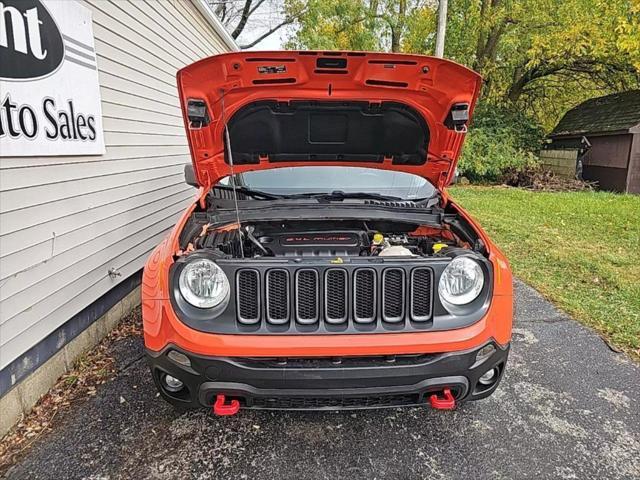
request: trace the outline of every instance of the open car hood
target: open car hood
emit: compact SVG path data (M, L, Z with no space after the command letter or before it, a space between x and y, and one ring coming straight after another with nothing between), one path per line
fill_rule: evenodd
M481 87L481 76L454 62L432 57L412 55L354 52L279 51L275 52L247 52L224 54L202 60L180 70L177 76L181 102L196 177L199 184L207 189L231 173L231 162L236 173L254 170L306 165L347 165L401 171L419 175L441 189L452 180L470 117ZM231 156L226 148L225 125L228 125Z

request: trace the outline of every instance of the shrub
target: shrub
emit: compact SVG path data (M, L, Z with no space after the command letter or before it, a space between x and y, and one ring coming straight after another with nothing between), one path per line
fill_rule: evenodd
M476 110L473 122L466 139L459 165L459 174L466 177L473 182L496 182L507 172L524 168L535 162L535 153L539 149L543 136L543 130L537 124L520 112L516 112L506 107L487 104L480 104Z

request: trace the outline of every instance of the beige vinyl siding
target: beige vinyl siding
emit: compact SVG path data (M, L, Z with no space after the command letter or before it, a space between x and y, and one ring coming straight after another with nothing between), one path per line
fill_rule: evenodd
M223 41L190 0L118 0L114 2L84 0L83 4L91 10L99 75L106 154L97 156L38 157L0 158L0 370L122 280L139 270L152 249L161 241L194 197L195 190L183 182L183 165L190 161L177 94L175 75L178 69L199 59L229 50ZM113 279L107 274L111 267L118 269L122 276Z

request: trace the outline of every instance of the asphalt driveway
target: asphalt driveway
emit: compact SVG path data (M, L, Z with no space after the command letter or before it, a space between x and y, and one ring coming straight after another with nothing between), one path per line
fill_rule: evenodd
M115 380L100 388L96 397L81 405L51 434L40 440L24 459L7 474L11 479L177 479L318 479L335 478L356 479L463 478L486 479L564 478L640 479L640 366L623 355L610 350L599 336L565 316L528 287L517 282L516 326L506 377L497 392L487 400L469 403L454 412L434 411L428 408L396 409L360 412L294 413L243 411L237 417L217 418L200 411L179 415L157 396L143 359L141 342L129 340L116 346L121 372Z

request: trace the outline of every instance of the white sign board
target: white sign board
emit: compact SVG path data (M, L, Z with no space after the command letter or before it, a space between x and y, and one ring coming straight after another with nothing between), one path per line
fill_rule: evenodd
M100 92L94 43L91 11L77 2L70 0L0 0L0 156L91 155L105 153L102 120Z

